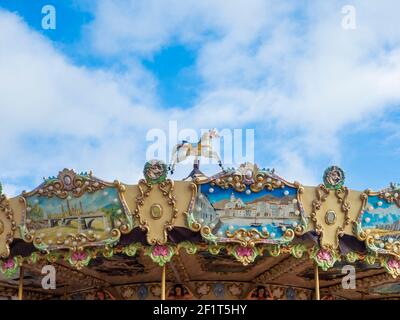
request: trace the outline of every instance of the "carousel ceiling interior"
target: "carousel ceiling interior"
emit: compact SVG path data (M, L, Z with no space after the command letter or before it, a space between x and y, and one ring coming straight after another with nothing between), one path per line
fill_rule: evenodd
M144 178L133 186L119 182L106 182L88 173L78 173L65 169L56 176L50 177L35 189L14 198L0 195L0 295L3 299L16 298L23 284L23 299L159 299L163 296L161 282L163 269L166 273L166 299L251 299L304 300L316 298L316 276L319 283L320 299L395 299L400 297L400 284L397 280L400 270L399 236L400 232L400 187L392 183L387 189L375 192L371 190L360 191L350 190L345 186L344 172L334 165L326 170L321 184L317 186L304 186L297 182L290 183L272 171L247 163L236 169L227 169L211 177L204 176L197 167L185 181L174 181L167 178L168 168L162 162L153 160L145 164ZM48 275L46 266L55 267L55 288L45 289L43 283ZM355 270L355 278L348 278Z

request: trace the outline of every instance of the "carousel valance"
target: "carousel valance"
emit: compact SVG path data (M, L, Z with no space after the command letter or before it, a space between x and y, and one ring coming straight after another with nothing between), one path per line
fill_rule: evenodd
M92 173L76 173L72 170L65 169L56 176L45 179L43 183L33 190L12 198L2 194L0 200L0 238L1 272L10 276L21 265L35 263L42 259L50 261L63 259L79 269L87 265L98 255L110 257L118 252L132 257L139 250L143 250L153 261L162 266L183 248L189 255L203 249L216 256L222 250L247 266L263 255L277 256L281 253L289 253L300 259L312 259L322 270L327 270L340 260L353 262L360 260L370 264L378 263L394 277L400 274L399 236L400 232L400 186L394 183L384 190L375 192L370 190L360 191L351 190L346 187L344 172L337 166L328 167L323 176L323 183L317 186L304 186L298 182L291 183L277 175L274 170L262 169L252 163L246 163L237 168L225 169L213 176L207 177L196 168L186 181L173 181L167 177L168 168L162 161L153 160L145 164L144 179L132 185L117 181L107 182L95 177Z

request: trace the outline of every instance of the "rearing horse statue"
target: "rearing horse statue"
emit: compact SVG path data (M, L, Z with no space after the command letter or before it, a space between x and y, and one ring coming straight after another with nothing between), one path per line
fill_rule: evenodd
M217 159L220 167L223 169L222 162L220 157L217 152L212 150L212 139L221 137L216 129L212 129L203 134L198 143L191 143L187 141L183 141L175 146L172 152L171 166L170 164L169 168L173 175L175 168L176 164L183 161L190 156L194 156L196 162L200 156L213 159Z

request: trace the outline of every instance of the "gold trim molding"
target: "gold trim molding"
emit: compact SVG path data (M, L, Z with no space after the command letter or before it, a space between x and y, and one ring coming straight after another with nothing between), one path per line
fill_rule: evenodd
M339 245L339 238L345 234L345 229L350 223L350 212L351 206L349 200L348 202L349 189L343 186L335 190L328 189L325 185L321 184L315 190L316 194L312 204L311 220L314 224L316 233L320 236L321 247L337 249ZM333 212L335 215L335 219L331 222L327 221L327 214ZM343 214L342 216L338 215L339 212Z

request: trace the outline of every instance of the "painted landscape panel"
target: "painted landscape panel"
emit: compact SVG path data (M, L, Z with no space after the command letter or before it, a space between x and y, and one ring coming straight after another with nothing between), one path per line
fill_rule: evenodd
M390 203L382 199L377 196L370 196L362 217L361 225L363 229L370 229L374 234L378 234L384 239L390 235L391 238L400 238L400 208L394 203Z
M265 189L259 192L240 192L230 189L228 190L217 187L213 187L209 184L205 184L200 187L194 210L194 216L197 221L212 228L212 232L221 238L225 234L227 230L234 230L239 228L250 229L256 229L261 232L269 232L271 239L279 239L287 228L294 228L301 223L301 209L297 199L297 189L288 186L270 191Z
M66 199L61 199L57 197L50 198L37 195L27 197L27 206L26 223L29 230L35 230L36 234L41 233L46 234L46 237L53 237L60 233L65 234L71 233L75 234L83 232L95 232L99 239L107 238L109 233L118 224L125 222L125 217L122 205L119 196L118 190L112 186L107 188L90 193L86 193L78 198L69 195Z

